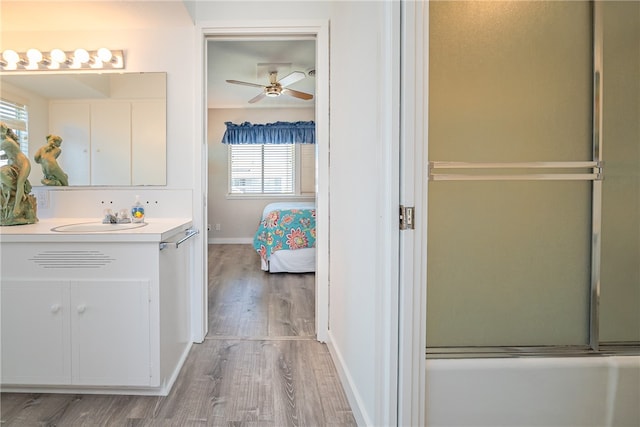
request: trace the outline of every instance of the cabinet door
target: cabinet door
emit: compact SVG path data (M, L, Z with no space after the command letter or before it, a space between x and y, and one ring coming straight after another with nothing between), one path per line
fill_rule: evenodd
M108 103L92 103L91 108L91 144L92 148L91 159L91 185L131 185L131 108L129 102L110 102Z
M131 106L132 159L131 171L132 175L132 185L166 185L166 110L164 101L134 101Z
M73 103L55 102L50 105L49 116L49 133L63 137L63 142L61 147L62 153L58 159L59 166L69 175L69 185L90 185L90 131L91 127L90 118L90 103ZM32 164L32 171L33 175L40 173L39 168L34 168ZM39 145L45 145L46 141L37 141ZM31 182L40 182L31 178Z
M69 296L68 282L35 280L31 281L3 280L1 286L1 379L3 384L69 384L71 379L70 368Z
M145 280L137 281L106 281L71 281L72 372L74 384L87 385L141 386L150 384L150 353L149 282Z

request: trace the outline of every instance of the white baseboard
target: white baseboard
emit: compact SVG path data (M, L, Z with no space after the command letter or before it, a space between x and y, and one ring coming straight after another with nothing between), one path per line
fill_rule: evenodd
M332 357L335 366L351 408L353 414L358 426L368 426L373 425L370 418L363 410L364 406L360 395L354 385L353 380L345 364L340 351L333 344L333 338L331 330L327 334L327 340L326 344Z
M213 238L209 237L208 242L208 244L253 244L253 238L251 237L223 238Z

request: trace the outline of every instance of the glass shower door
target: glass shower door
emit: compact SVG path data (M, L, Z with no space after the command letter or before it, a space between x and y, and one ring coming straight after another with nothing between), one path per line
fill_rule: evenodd
M591 2L444 2L430 2L429 113L429 146L427 300L427 347L431 354L467 347L481 352L486 348L589 348L592 274L593 203L597 203L601 174L598 152L594 147L594 62L592 8Z

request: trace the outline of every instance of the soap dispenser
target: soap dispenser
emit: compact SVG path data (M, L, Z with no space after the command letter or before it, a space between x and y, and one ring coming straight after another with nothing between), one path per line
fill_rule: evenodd
M136 196L136 200L135 203L132 208L131 211L132 222L136 223L140 223L144 222L145 212L144 208L140 202L140 196Z

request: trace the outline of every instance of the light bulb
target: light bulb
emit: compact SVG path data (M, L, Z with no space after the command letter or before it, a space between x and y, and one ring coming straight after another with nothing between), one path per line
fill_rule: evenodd
M30 63L34 64L39 62L42 61L43 57L42 53L37 49L32 48L32 49L27 50L26 54L28 59L29 59Z
M9 64L12 65L16 65L19 61L20 60L19 56L17 52L13 50L5 50L2 55L3 59Z
M107 63L110 62L113 56L111 51L109 49L105 48L101 48L97 50L97 55L100 60Z
M79 63L86 63L89 61L90 57L88 52L84 49L76 49L74 52L74 56L75 60Z
M66 53L60 49L53 49L50 53L51 59L57 63L59 63L57 64L63 63L67 60Z

